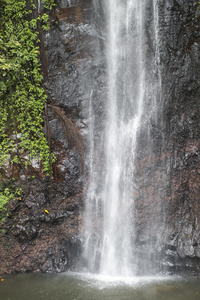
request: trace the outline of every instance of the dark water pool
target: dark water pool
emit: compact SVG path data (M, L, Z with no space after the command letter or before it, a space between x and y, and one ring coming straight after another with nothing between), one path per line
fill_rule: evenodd
M92 275L77 274L71 273L65 273L67 274L47 275L25 274L6 276L1 276L0 287L0 300L54 300L120 300L200 300L200 280L188 280L173 278L130 278L124 281L119 279L114 281L109 278L105 278Z

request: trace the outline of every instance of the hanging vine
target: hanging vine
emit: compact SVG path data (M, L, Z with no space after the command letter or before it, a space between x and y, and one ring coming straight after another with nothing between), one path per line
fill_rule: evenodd
M43 116L45 104L47 100L47 95L43 87L43 77L40 64L39 54L38 23L42 24L44 30L48 29L48 14L35 14L34 12L40 8L41 0L0 0L0 168L9 159L13 163L20 165L25 172L27 167L32 164L33 159L39 161L43 167L43 172L50 173L51 165L50 161L54 161L54 157L50 152L50 148L47 140L43 132L44 121ZM0 202L10 198L8 189L0 191ZM44 3L47 9L51 9L54 4L54 0L49 0Z

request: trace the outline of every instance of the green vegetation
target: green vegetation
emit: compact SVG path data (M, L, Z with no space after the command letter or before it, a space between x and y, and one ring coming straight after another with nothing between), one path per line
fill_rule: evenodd
M21 198L23 191L21 188L15 188L14 186L11 188L6 188L1 192L0 193L0 211L4 211L5 212L6 210L6 206L11 199L21 200Z
M6 206L10 199L14 198L14 195L11 193L10 193L9 189L6 188L1 194L0 192L0 211L4 211L6 210Z
M40 1L28 0L0 0L0 168L9 158L13 164L19 164L23 170L26 170L27 166L31 164L33 159L40 161L43 167L43 171L49 173L51 168L52 155L50 152L49 145L43 131L44 122L43 118L45 102L47 101L47 96L42 84L43 78L40 65L39 53L38 24L45 30L48 29L48 14L39 15L37 5L40 5ZM4 191L0 191L0 210L2 210L6 203L16 195L17 191L13 192L6 188ZM46 0L45 5L46 9L51 9L54 4L54 0Z

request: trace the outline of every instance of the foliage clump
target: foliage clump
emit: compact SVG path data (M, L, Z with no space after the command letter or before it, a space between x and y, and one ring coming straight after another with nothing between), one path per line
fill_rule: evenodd
M6 206L11 199L21 200L21 198L23 191L21 188L15 188L15 186L13 186L10 188L6 187L1 193L0 191L0 211L4 211L4 213L7 209Z
M14 164L20 164L23 169L30 165L33 159L40 161L43 167L43 172L49 172L50 166L51 155L48 143L43 131L44 123L43 115L45 102L47 101L47 96L42 84L43 78L41 71L39 55L39 44L37 28L38 28L38 22L47 29L48 18L46 14L42 15L38 14L38 5L41 1L27 0L0 0L0 168L10 158ZM0 196L0 203L9 198L5 191ZM50 0L45 2L48 8L52 7L54 1Z

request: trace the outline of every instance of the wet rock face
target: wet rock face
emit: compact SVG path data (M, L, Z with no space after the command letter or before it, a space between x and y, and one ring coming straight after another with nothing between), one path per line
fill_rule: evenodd
M84 110L84 103L90 96L92 85L92 78L93 58L95 50L94 31L91 24L92 4L91 0L85 1L58 1L58 5L55 10L55 13L52 17L53 27L52 25L52 30L44 35L46 51L48 59L49 77L49 88L55 103L63 107L67 115L72 115L74 122L86 117Z
M162 79L161 97L157 102L157 117L150 120L149 127L149 136L142 130L138 148L137 185L135 206L137 219L136 221L137 237L139 245L138 252L148 252L150 258L157 266L156 271L163 270L164 272L184 274L197 276L200 265L199 254L199 246L200 206L199 208L200 182L199 172L200 168L200 123L199 108L200 90L199 86L200 80L200 22L198 4L194 1L159 1L159 38L160 64L159 68ZM147 22L151 31L151 17L149 16ZM151 49L147 48L147 54L151 56Z
M31 183L29 195L26 197L25 201L14 199L9 203L8 210L8 216L5 223L1 221L0 243L1 273L9 273L33 271L34 272L59 272L74 268L76 264L77 258L80 254L80 245L79 234L81 222L80 210L82 206L83 197L81 188L77 189L75 194L70 197L63 197L58 184L58 189L52 191L52 198L48 197L47 184L46 180L34 179Z

